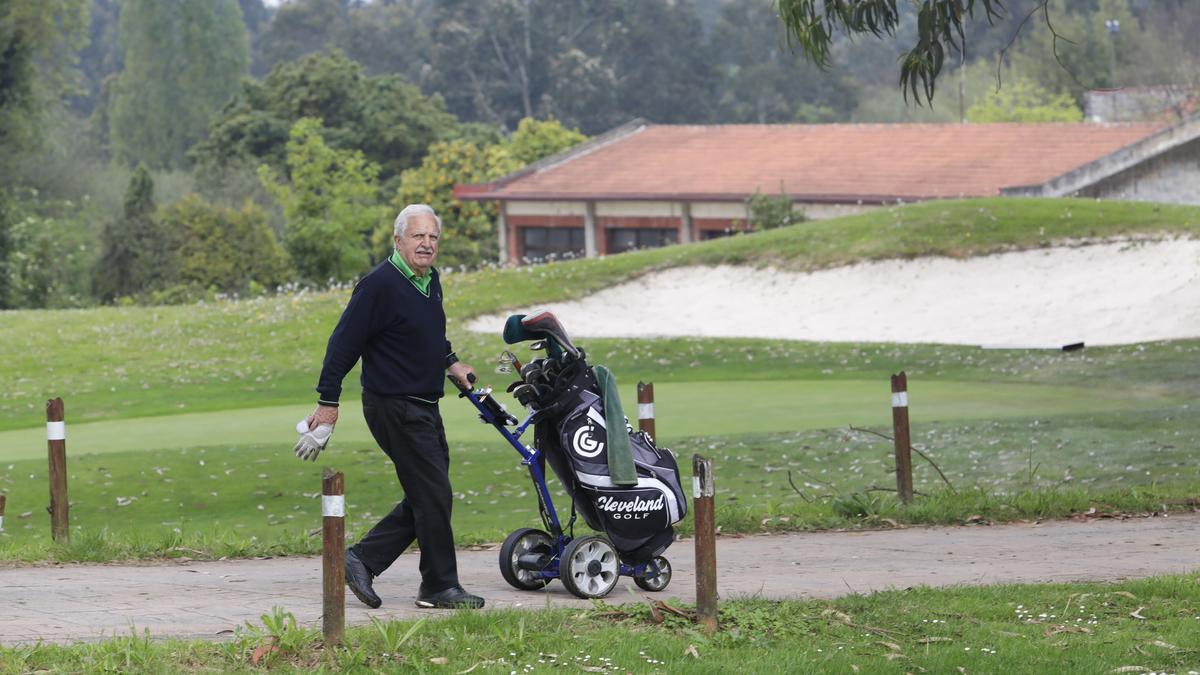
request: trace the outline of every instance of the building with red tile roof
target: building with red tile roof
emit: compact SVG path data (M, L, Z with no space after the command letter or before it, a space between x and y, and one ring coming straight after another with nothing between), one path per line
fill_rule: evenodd
M1191 187L1180 184L1178 176L1167 189L1149 190L1161 200L1199 203L1195 188L1200 182L1200 116L1177 124L977 124L657 125L637 120L488 184L455 186L458 198L499 201L502 259L513 262L559 255L601 255L639 247L709 238L745 226L748 198L758 193L789 196L809 218L830 217L891 203L1010 194L1088 194L1090 186L1138 173L1138 167L1175 153L1189 168L1181 179L1192 178ZM1129 193L1129 186L1118 180L1108 192ZM1182 191L1179 199L1161 199L1165 193Z

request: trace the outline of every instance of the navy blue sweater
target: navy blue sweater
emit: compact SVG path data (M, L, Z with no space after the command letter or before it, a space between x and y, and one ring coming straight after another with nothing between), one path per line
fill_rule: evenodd
M319 404L338 405L344 378L361 356L363 362L361 382L364 390L380 396L393 397L411 397L433 401L443 396L444 370L455 360L446 333L446 321L438 272L433 268L428 297L423 294L391 262L385 261L359 281L337 325L331 334L318 384Z

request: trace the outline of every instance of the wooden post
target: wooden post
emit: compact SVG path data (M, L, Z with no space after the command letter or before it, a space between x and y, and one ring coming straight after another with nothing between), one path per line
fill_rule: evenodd
M344 475L340 472L335 473L327 467L323 472L322 487L323 542L323 634L326 648L342 643L345 627L345 591L344 568L345 545L344 536Z
M695 539L696 589L697 603L697 619L708 632L715 632L717 628L717 601L714 501L715 485L711 460L694 454L693 461L693 471Z
M5 512L6 504L6 494L0 494L0 532L4 531L3 530L3 521Z
M909 504L913 496L913 487L906 372L902 372L891 376L892 405L893 415L895 458L898 494L904 504Z
M46 401L50 494L50 505L48 510L51 517L52 540L57 543L67 543L69 539L69 506L67 484L67 469L66 465L64 407L63 401L61 397Z
M653 440L656 436L654 402L654 394L653 383L644 383L640 381L637 386L638 410L638 422L639 430L646 432Z

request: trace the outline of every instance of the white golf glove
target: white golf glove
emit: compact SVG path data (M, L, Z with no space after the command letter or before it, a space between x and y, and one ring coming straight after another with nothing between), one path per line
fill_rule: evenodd
M320 424L314 429L310 429L306 418L296 424L296 430L301 436L293 449L296 456L302 460L311 460L315 462L319 454L327 445L333 433L333 425L327 424Z

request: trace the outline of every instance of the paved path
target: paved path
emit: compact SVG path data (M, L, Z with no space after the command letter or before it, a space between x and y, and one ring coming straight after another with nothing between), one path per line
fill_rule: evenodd
M900 530L722 537L718 542L718 586L721 597L820 598L921 585L939 586L1125 579L1200 569L1200 513L1166 517L969 527L908 528ZM307 625L319 626L321 606L320 558L280 558L276 559L139 565L67 565L0 568L0 644L85 640L149 629L153 636L220 639L279 604ZM538 609L547 605L587 607L555 581L543 591L520 593L500 579L495 549L459 552L460 574L465 587L488 598L489 607ZM416 556L405 555L375 585L385 603L379 610L368 610L347 593L347 623L366 624L373 615L381 618L444 614L447 610L419 610L412 605L417 584ZM674 580L662 595L694 603L694 559L691 539L675 543L667 553L674 567ZM645 594L625 578L607 599L614 603L637 601Z

